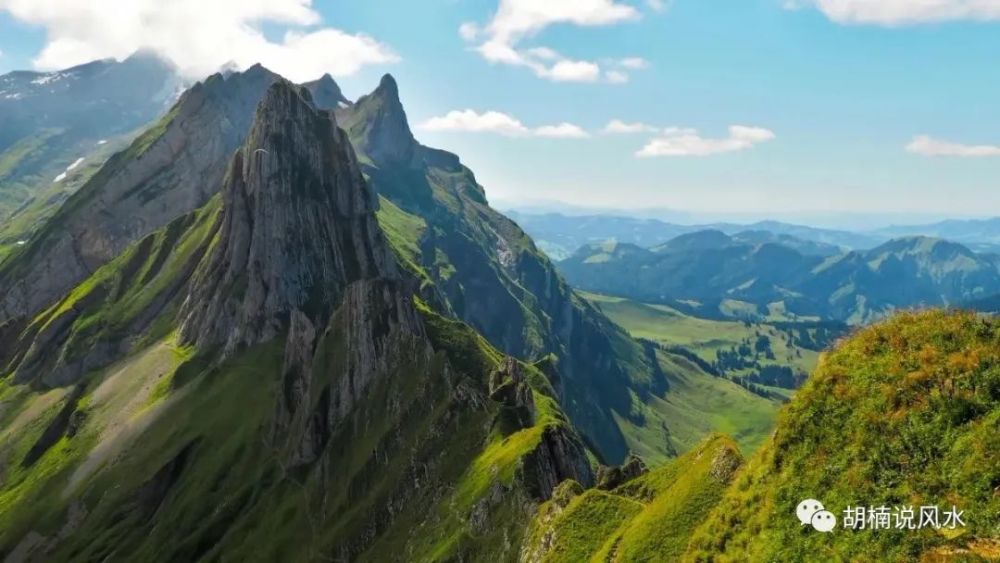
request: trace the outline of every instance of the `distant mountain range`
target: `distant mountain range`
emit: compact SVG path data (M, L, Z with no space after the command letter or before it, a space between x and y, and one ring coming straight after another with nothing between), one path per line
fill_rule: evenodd
M953 240L961 243L978 252L1000 252L1000 218L987 220L957 220L920 226L890 227L874 231L851 231L819 228L776 221L762 221L750 224L716 223L697 225L672 223L654 219L608 214L584 215L572 215L557 213L530 213L510 211L509 215L536 240L537 245L556 260L565 259L582 246L598 242L613 241L647 247L653 247L680 235L710 229L733 235L749 231L770 233L848 250L867 250L901 236L928 236Z
M1000 216L991 219L973 220L950 220L925 225L909 226L893 226L874 231L876 235L891 237L922 235L946 239L961 243L979 252L1000 252Z
M814 245L775 236L759 240L743 235L730 236L718 230L707 230L680 236L650 249L624 243L607 243L587 245L558 266L571 283L584 290L622 296L646 302L688 305L695 303L701 315L714 316L728 312L723 309L733 302L751 305L736 312L735 316L768 317L777 311L792 318L812 318L838 320L856 324L868 322L899 308L956 305L1000 293L1000 264L993 255L979 255L960 244L928 237L910 237L891 240L872 249L825 254L810 251Z
M149 123L167 111L180 92L182 82L169 64L151 53L140 52L123 61L101 60L55 72L16 71L0 76L0 259L39 226L115 152L121 149Z

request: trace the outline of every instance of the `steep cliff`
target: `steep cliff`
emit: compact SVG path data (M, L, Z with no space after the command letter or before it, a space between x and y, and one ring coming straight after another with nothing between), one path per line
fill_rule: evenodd
M506 353L530 360L545 360L561 403L571 418L609 462L621 461L629 450L626 435L647 424L641 403L665 392L666 384L655 357L573 292L528 236L513 222L489 206L484 190L456 155L419 144L411 132L395 80L387 74L374 92L359 99L353 106L337 109L338 118L357 150L363 171L385 203L378 217L396 251L408 268L424 280L423 298L463 319ZM666 437L651 446L666 455L670 446Z

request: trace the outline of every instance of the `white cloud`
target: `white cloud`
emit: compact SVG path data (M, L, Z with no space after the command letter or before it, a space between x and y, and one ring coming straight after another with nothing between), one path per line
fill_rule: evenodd
M187 76L200 78L231 62L242 68L259 62L293 80L299 81L316 78L326 72L339 76L352 75L365 65L396 62L400 58L386 45L363 33L349 33L330 27L322 27L322 18L312 7L312 0L169 0L115 0L83 2L76 0L0 0L0 9L18 20L45 28L47 43L33 62L38 69L58 69L105 57L124 58L140 48L152 49L171 61ZM285 29L280 40L267 39L261 29L265 24Z
M670 4L672 0L646 0L646 4L654 11L664 11Z
M695 129L674 127L665 129L660 136L653 138L641 149L635 155L642 158L662 156L678 157L685 156L705 156L745 150L757 145L774 139L775 135L772 131L763 128L734 125L730 127L728 137L715 139L702 137Z
M513 137L580 138L586 138L590 135L579 126L565 122L553 125L546 125L535 128L529 128L519 120L505 113L496 111L488 111L481 113L471 109L449 111L445 116L433 117L417 125L419 129L435 132L455 132L490 133Z
M907 146L906 151L925 156L978 157L995 157L1000 156L1000 146L992 145L968 145L935 139L929 136L923 135L914 138Z
M605 80L612 84L621 84L629 82L629 75L623 72L611 70L605 72Z
M622 134L651 133L657 131L657 127L641 122L628 123L618 119L613 119L606 124L602 131L608 134Z
M846 24L872 24L890 26L961 20L1000 20L1000 0L791 0L786 3L786 8L795 9L800 8L803 3L811 3L833 21Z
M545 76L555 81L589 82L593 82L598 80L600 76L600 67L595 63L584 61L561 60L554 64L551 68L546 71Z
M586 138L590 136L587 132L580 127L576 125L568 123L561 123L557 125L550 125L538 127L533 132L535 136L553 138L573 138L577 139Z
M421 129L437 132L441 131L486 132L496 133L509 136L524 136L529 134L530 130L520 121L503 112L489 111L480 114L473 109L449 111L445 116L434 117L417 126Z
M477 37L480 31L477 25L473 22L463 22L459 28L459 36L466 41L474 41Z
M474 49L490 63L503 64L528 68L538 77L554 81L595 82L602 78L602 69L597 62L571 59L547 47L519 48L521 41L536 35L551 25L566 24L585 27L602 26L637 20L642 16L635 7L613 0L500 0L498 8L492 20L481 29L471 23L462 24L458 33L470 43L482 36L485 40ZM605 80L612 83L626 82L628 78L624 72L604 72ZM642 61L637 57L630 57L628 61Z

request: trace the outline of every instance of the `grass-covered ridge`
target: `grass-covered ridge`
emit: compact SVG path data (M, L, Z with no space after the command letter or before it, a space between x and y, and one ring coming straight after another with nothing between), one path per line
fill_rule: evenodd
M217 224L220 202L217 197L202 209L182 217L134 244L118 257L101 268L29 322L14 345L15 352L11 370L20 381L40 376L51 385L72 381L89 370L103 367L120 356L164 337L172 330L171 322L189 278L209 244Z
M716 434L672 462L609 490L592 489L584 491L572 482L563 483L552 500L542 505L530 528L523 551L523 560L551 563L659 561L677 561L684 553L693 532L718 502L742 460L734 441Z
M688 554L690 559L724 561L808 561L817 552L832 560L910 561L936 554L995 557L1000 541L996 518L1000 508L1000 384L1000 324L971 313L926 312L905 313L859 332L830 353L780 416L774 438L753 459L698 534ZM793 515L796 504L807 497L821 500L839 519L847 506L939 505L944 511L953 505L965 511L966 528L957 530L837 530L832 534L809 533Z

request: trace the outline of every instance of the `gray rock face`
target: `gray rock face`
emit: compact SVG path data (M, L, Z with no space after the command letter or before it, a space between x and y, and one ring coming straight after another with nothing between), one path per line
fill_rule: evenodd
M407 296L404 285L397 280L376 279L358 281L347 286L342 302L322 334L318 334L311 321L298 310L291 312L291 326L286 342L282 381L283 396L278 404L272 434L275 446L286 451L286 467L292 468L317 461L331 437L359 404L363 403L371 387L381 378L407 373L407 366L426 365L434 354L418 314ZM333 362L326 355L332 349L342 351ZM439 377L451 379L447 368ZM396 397L400 404L411 399L407 397Z
M524 369L521 363L512 357L507 357L496 370L491 374L489 382L489 395L490 399L501 404L507 412L509 422L515 426L506 430L513 430L528 427L534 424L536 413L533 392L525 378Z
M399 99L398 85L390 74L385 74L381 80L379 85L371 94L364 96L356 102L356 111L343 110L344 127L350 131L354 126L368 131L366 135L356 137L363 145L357 148L376 162L386 162L408 166L414 162L418 146L409 127L405 111Z
M541 443L524 460L524 482L530 492L537 500L548 500L558 484L570 478L588 488L594 484L594 475L590 467L582 444L571 432L562 427L547 427L543 433Z
M332 110L339 107L352 105L351 103L343 94L339 86L328 73L319 79L302 84L310 93L314 103L318 108Z
M5 262L0 270L0 323L36 314L138 239L205 204L218 189L233 151L244 139L257 104L276 76L261 66L225 78L215 75L186 92L163 121L136 140L129 149L117 154L57 212L55 216L18 253Z
M184 306L183 338L201 346L222 345L225 353L271 339L289 328L289 313L299 310L313 326L324 327L351 282L367 279L398 277L397 268L375 218L377 201L364 182L349 142L330 112L315 109L306 90L280 80L269 89L259 107L246 143L232 160L223 190L223 216L219 242L209 257Z
M648 468L643 460L634 454L629 454L624 463L620 466L611 467L603 466L599 468L597 476L597 488L604 490L612 490L623 484L648 472Z

